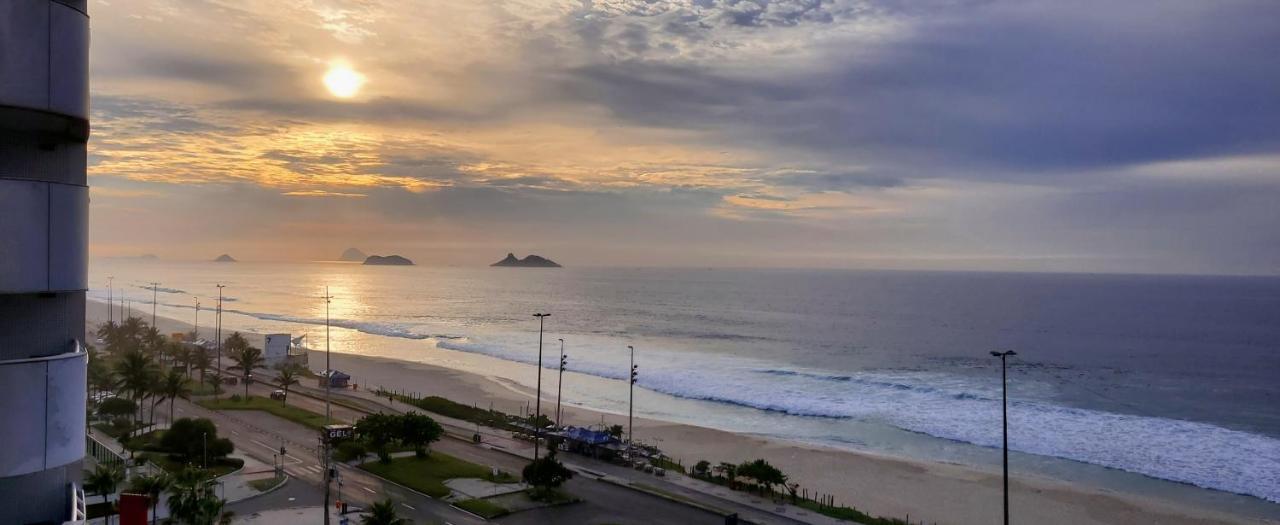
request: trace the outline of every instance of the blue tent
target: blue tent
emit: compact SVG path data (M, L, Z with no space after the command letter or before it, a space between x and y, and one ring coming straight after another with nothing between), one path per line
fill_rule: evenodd
M590 445L600 445L609 443L616 440L613 436L604 431L596 431L585 428L573 427L569 427L564 433L567 438Z

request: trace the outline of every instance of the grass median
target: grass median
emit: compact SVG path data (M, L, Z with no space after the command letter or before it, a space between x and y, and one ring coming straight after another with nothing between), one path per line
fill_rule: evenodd
M453 503L458 507L487 519L490 519L508 514L510 512L505 508L483 499L470 499Z
M395 458L388 463L373 461L359 466L369 472L436 498L441 498L450 494L450 490L443 482L448 479L461 478L477 478L499 483L507 483L518 481L509 474L502 473L498 478L494 478L490 468L462 460L433 450L426 458L408 457Z
M291 405L283 405L279 401L252 395L246 399L234 396L230 398L218 399L208 399L196 401L199 406L214 410L255 410L267 412L277 416L313 429L321 429L325 423L324 415L313 412ZM333 423L341 423L334 417Z

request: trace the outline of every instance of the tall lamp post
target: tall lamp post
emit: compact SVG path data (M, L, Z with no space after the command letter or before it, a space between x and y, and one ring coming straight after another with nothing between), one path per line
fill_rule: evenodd
M330 390L332 379L332 372L330 360L330 307L332 296L329 292L329 288L327 285L325 289L325 295L321 298L325 301L326 307L326 350L325 363L326 367L325 374L325 425L330 424Z
M193 344L198 340L198 317L200 310L200 302L198 297L193 297L195 300L195 317L193 333Z
M153 290L153 303L152 327L155 328L157 316L156 318L157 293L159 282L151 282Z
M628 453L630 454L634 438L633 428L634 400L634 385L636 384L638 373L638 368L635 363L634 354L634 346L628 345L630 352L630 362L629 401L628 432L628 440L627 445Z
M543 348L543 337L544 319L551 314L543 313L536 313L532 315L539 319L539 338L538 349L537 372L537 384L535 410L532 420L535 427L535 449L534 460L538 460L540 442L542 433L541 426L537 418L540 416L541 388L541 379Z
M216 341L216 367L220 374L222 372L221 362L222 350L221 352L222 339L220 333L223 296L223 290L226 286L220 283L216 285L218 292L218 297L216 317L215 337Z
M113 310L114 306L113 289L113 276L108 276L108 309L107 307L109 319L108 325L112 323L114 319Z
M556 421L557 428L561 427L561 404L562 392L563 374L565 370L567 361L564 351L564 339L560 337L560 352L559 373L557 387Z
M1007 357L1017 355L1016 351L1011 350L1003 352L991 351L990 354L1001 359L1002 374L1002 388L1003 450L1003 499L1004 521L1005 525L1009 525L1009 485L1008 462L1008 425L1007 406L1008 402L1007 393Z

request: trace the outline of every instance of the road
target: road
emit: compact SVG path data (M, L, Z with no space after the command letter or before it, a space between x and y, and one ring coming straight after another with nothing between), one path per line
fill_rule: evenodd
M510 525L553 523L607 523L630 524L657 523L720 524L724 519L719 515L650 495L599 481L589 476L579 475L565 485L565 490L584 500L576 504L521 512L491 521ZM283 444L286 450L285 469L294 479L289 483L308 487L318 496L322 496L323 470L318 454L317 431L260 411L214 411L180 400L176 406L176 417L207 417L217 425L221 434L232 439L237 449L270 464ZM383 480L354 467L338 463L344 500L366 507L374 501L389 497L398 503L401 516L413 519L415 523L450 523L458 525L485 522L442 502ZM465 460L518 473L529 460L457 439L446 438L434 444L432 448ZM251 513L257 510L301 505L287 499L293 492L262 496L263 502L248 501L243 507L231 507L238 513ZM291 392L288 404L319 413L324 413L324 401ZM363 413L331 403L331 413L335 420L349 422L358 419ZM250 385L250 394L267 396L273 388L268 385ZM475 429L446 424L450 433L470 435ZM485 428L485 434L498 432Z

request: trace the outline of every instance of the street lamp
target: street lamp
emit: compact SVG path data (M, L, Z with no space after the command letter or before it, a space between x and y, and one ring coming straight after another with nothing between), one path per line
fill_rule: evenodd
M112 323L114 319L113 310L114 306L113 289L113 276L108 276L107 281L108 279L108 313L109 319L108 324Z
M630 371L629 394L628 440L628 453L630 453L634 438L633 428L634 400L634 386L637 380L638 372L638 368L635 364L634 353L634 346L628 345L630 352L630 358L631 366Z
M1004 518L1004 524L1009 525L1009 496L1008 453L1008 428L1007 405L1007 357L1017 355L1016 351L1011 350L1003 352L991 351L990 354L1001 359L1002 372L1002 383L1003 401L1002 405L1003 433L1003 485L1004 491L1003 496Z
M559 415L559 401L561 401L561 393L564 392L564 365L568 365L568 356L564 355L564 339L558 339L561 344L561 373L559 373L559 379L556 380L556 428L559 429L561 418Z
M153 306L152 327L155 328L156 326L156 315L157 293L159 282L151 282L153 289Z
M200 302L197 296L192 298L195 299L195 319L193 333L193 344L198 340L198 317L200 309Z
M216 367L221 374L221 357L222 353L221 351L222 339L220 334L221 322L223 288L226 286L219 283L215 285L218 289L218 295L215 334L217 354L216 359Z
M331 299L334 298L329 292L329 287L326 285L325 294L322 298L325 302L326 306L326 351L325 390L325 425L330 424L330 390L332 379L332 373L330 361L330 309Z
M538 460L539 449L541 437L541 426L537 418L540 414L542 357L543 353L543 330L545 317L552 315L545 313L536 313L532 316L539 318L539 336L538 349L537 372L537 385L535 411L532 420L535 427L535 447L534 460Z

